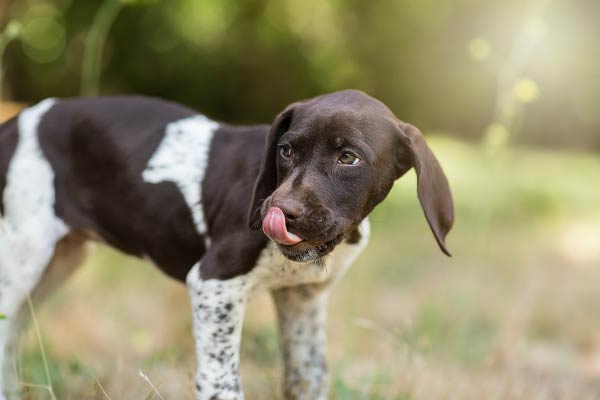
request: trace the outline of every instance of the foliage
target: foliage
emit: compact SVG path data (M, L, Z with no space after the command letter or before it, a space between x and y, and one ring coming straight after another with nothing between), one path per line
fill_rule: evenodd
M440 129L465 137L482 138L491 144L511 141L575 147L600 147L598 134L600 94L592 83L600 66L595 40L600 31L595 16L600 14L600 3L594 0L508 0L473 1L393 0L362 2L351 0L251 0L240 2L217 0L127 1L107 0L100 2L55 0L23 1L9 0L6 17L23 23L23 41L10 46L7 59L9 91L16 100L31 101L50 96L77 96L84 58L89 65L84 68L85 93L96 92L86 87L100 83L100 93L145 93L180 101L222 120L244 122L267 122L290 101L353 86L381 98L402 118L427 130ZM94 39L94 22L108 6L121 11L105 26L106 41ZM104 53L104 57L84 57L91 46Z

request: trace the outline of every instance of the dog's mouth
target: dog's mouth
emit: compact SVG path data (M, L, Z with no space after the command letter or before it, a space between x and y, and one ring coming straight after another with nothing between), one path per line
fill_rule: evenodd
M292 261L301 262L309 262L318 260L331 252L343 239L344 234L338 234L328 240L315 241L300 236L288 231L286 224L285 216L279 207L270 207L263 219L262 229L266 236L278 244L278 247L284 256Z
M292 261L305 263L317 261L329 254L343 239L343 235L341 234L332 239L320 244L304 241L294 245L282 245L278 243L278 247L282 254L288 259Z

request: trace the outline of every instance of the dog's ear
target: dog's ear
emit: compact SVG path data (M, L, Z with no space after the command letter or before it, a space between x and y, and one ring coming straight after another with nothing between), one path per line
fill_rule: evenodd
M418 196L425 216L439 246L446 255L451 256L445 244L445 239L454 222L454 213L452 196L447 179L438 161L429 147L420 131L410 124L400 123L400 135L402 144L396 156L400 174L404 174L410 167L414 167L417 175Z
M277 168L276 164L277 156L277 144L280 138L289 128L294 110L297 103L293 103L277 116L271 128L266 141L262 156L261 166L255 184L249 211L249 218L248 220L250 229L256 230L260 228L261 219L260 214L262 204L267 197L276 189L277 181Z

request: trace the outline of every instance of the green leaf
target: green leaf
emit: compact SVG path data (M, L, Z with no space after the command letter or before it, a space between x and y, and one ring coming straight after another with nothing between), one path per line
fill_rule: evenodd
M0 320L2 320L6 319L6 315L5 314L0 312Z

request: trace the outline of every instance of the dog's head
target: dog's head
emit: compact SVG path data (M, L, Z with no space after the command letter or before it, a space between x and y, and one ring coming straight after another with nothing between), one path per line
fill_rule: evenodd
M255 184L248 222L253 230L262 227L265 234L278 243L278 247L288 259L302 262L315 261L331 252L343 239L356 229L358 225L389 192L395 180L414 167L418 178L418 196L426 218L442 251L450 256L445 244L445 238L453 223L453 207L451 193L445 176L438 162L418 129L397 119L384 104L359 91L350 90L325 95L289 105L275 120L268 136L258 177Z

